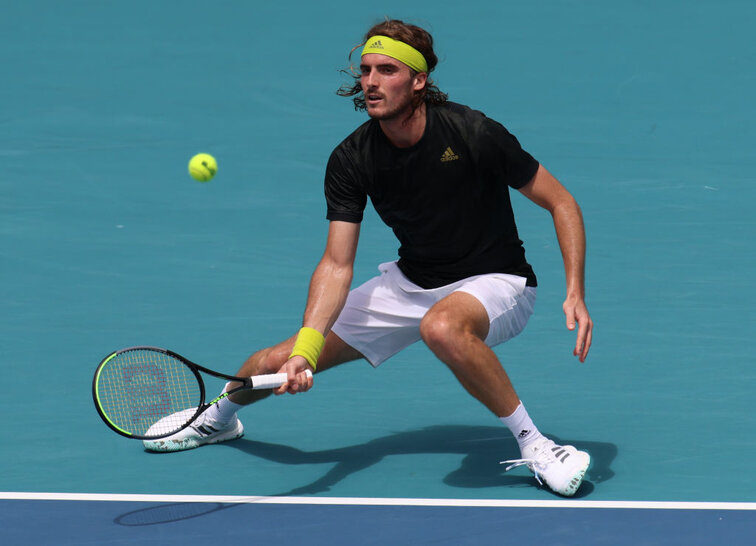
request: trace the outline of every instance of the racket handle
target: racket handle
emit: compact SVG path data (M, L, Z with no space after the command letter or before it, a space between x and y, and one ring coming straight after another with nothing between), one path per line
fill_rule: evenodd
M250 378L252 382L252 389L271 389L279 387L287 381L288 377L286 373L279 373L277 374L270 374L254 376ZM311 370L306 370L307 377L312 377L312 373Z

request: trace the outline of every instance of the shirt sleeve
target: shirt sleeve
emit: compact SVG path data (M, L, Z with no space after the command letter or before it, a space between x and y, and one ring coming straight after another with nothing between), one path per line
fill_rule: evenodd
M324 188L327 207L326 219L356 223L361 223L367 200L367 195L359 181L360 176L352 161L350 161L344 149L340 146L333 151L329 159L326 169Z
M523 150L518 140L504 126L490 118L486 118L482 128L483 148L489 152L493 161L492 165L494 172L504 180L511 188L520 189L532 179L539 167L539 162L530 155L527 151Z

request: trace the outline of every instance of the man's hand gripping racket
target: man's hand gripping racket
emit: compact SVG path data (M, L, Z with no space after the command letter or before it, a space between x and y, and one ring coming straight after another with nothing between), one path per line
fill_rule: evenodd
M271 374L242 378L228 375L205 368L169 350L153 347L131 347L111 353L98 366L94 374L92 392L96 408L103 421L114 431L129 438L145 440L152 440L167 437L187 427L213 404L237 391L251 389L276 389L288 382L288 373ZM205 385L199 372L242 384L238 387L227 391L205 404Z

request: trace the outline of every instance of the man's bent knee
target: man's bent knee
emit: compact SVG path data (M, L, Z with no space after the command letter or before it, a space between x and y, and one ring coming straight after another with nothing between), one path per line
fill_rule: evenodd
M462 297L456 297L454 303L461 303L462 305L453 305L450 297L430 309L420 322L420 334L422 339L431 350L438 355L442 353L452 355L464 350L464 346L471 341L475 342L484 340L487 334L489 326L485 310L476 300L472 301L476 305L470 306L469 295L463 293Z
M420 334L422 339L428 347L435 351L436 347L440 348L444 346L459 333L456 326L445 313L429 313L421 320L420 327Z
M425 317L421 322L420 329L421 338L434 354L445 361L463 359L470 342L479 342L480 338L470 325L450 317L444 312Z

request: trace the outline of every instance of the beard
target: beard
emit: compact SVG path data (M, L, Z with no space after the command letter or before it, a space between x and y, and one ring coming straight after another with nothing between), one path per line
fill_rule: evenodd
M398 102L392 105L385 105L385 97L381 102L376 109L366 105L366 111L371 118L380 121L388 121L397 119L403 117L410 117L414 109L413 106L413 96L411 95L406 97L402 97Z

